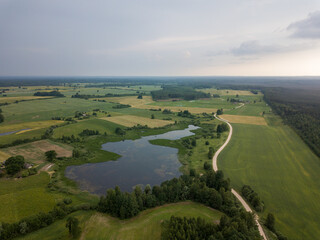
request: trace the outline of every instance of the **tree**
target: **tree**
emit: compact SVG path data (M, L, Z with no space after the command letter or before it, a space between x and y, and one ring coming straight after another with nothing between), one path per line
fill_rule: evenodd
M223 109L222 108L217 110L217 115L222 115L223 113Z
M139 94L137 98L138 99L143 99L143 95L141 94Z
M214 151L213 147L209 147L208 158L211 159L212 159L214 155Z
M266 225L267 228L274 232L275 232L275 218L273 214L272 213L268 213L265 225Z
M51 162L56 158L57 154L55 150L52 150L45 152L45 155L48 161Z
M4 120L4 117L2 113L0 113L0 122L1 124Z
M79 226L79 220L77 218L73 217L68 217L66 224L67 229L68 227L69 233L72 237L76 237L80 235L81 230Z
M8 158L5 162L5 168L7 173L11 175L13 175L19 172L24 166L25 161L23 156L18 155L18 156Z

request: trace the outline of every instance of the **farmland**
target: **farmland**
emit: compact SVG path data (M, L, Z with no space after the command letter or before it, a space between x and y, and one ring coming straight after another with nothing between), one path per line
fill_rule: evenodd
M197 89L208 93L219 95L211 98L190 100L169 99L154 101L150 95L151 91L162 89L159 85L139 85L104 87L88 87L86 83L69 86L37 86L22 88L16 87L6 91L7 96L0 99L23 99L28 100L1 106L5 120L0 127L0 133L14 132L0 137L0 144L14 144L0 149L0 162L5 160L10 156L21 155L25 157L25 161L33 163L40 169L45 165L49 165L44 154L47 150L55 150L59 159L55 160L49 176L45 171L25 178L5 177L0 179L0 202L4 203L0 211L9 217L3 217L0 221L15 222L40 211L48 212L59 202L66 197L72 198L74 204L97 202L97 197L79 190L77 184L64 176L64 172L68 166L99 163L118 159L120 155L100 149L103 143L122 141L184 129L190 124L202 127L193 131L195 135L176 140L159 139L150 141L154 144L179 149L178 156L181 165L180 172L187 174L193 169L198 174L205 174L204 164L211 166L211 160L208 156L210 146L215 151L222 145L228 135L227 131L217 135L217 125L222 123L214 119L212 113L223 108L221 117L231 122L235 130L231 141L218 160L219 167L231 180L232 186L239 191L243 184L248 184L256 191L264 202L266 209L261 215L263 220L270 211L275 214L277 222L276 228L291 239L311 239L320 234L316 229L319 222L318 214L320 207L316 200L320 197L317 176L320 168L318 159L290 128L283 125L280 119L273 114L270 107L264 102L262 92L255 94L248 90L215 89ZM161 231L160 222L173 214L177 216L201 216L208 220L217 220L220 214L201 205L188 202L146 210L131 220L119 220L94 211L80 211L73 213L80 221L83 232L82 239L94 239L106 236L112 238L125 238L130 235L134 239L148 238L152 233L159 240ZM63 239L68 238L64 219L56 222L52 225L36 232L26 235L26 239L39 238L50 239L50 233ZM59 98L35 99L33 95L36 91L51 91L57 89L66 96ZM77 93L89 96L88 99L71 97ZM177 114L186 110L192 114L186 115ZM92 135L84 135L85 130L95 133ZM14 143L22 139L28 139L25 143ZM119 104L130 105L122 108ZM117 133L116 129L121 129L121 134ZM76 158L72 152L79 153ZM143 92L142 99L137 98ZM304 221L299 220L303 216Z
M234 133L230 143L219 158L218 165L232 181L235 188L239 190L243 184L248 184L254 188L259 194L265 203L266 209L265 213L270 212L276 213L279 230L291 239L316 239L320 233L316 227L320 222L319 214L320 206L318 199L320 198L320 185L318 180L318 174L320 170L320 165L319 160L294 132L288 127L283 125L275 116L268 116L269 126L263 126L243 124L233 124Z
M72 155L72 147L69 146L64 144L59 143L55 143L49 140L39 140L41 141L37 141L20 145L2 149L2 153L3 152L10 156L22 155L24 157L26 161L38 164L44 162L46 158L45 157L45 152L52 150L55 150L57 154L57 157L71 157ZM1 155L0 158L1 160Z
M246 124L263 125L267 125L267 123L263 117L249 116L234 115L230 115L224 114L222 118L230 122L231 123L241 123Z

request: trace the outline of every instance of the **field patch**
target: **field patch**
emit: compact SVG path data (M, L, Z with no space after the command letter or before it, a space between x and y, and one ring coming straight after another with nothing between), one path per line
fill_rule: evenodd
M6 152L0 151L0 162L3 162L8 159L11 155L7 154Z
M53 194L47 191L46 188L50 180L48 174L43 172L37 175L34 175L26 178L18 179L0 179L0 222L8 222L10 223L18 221L22 218L33 215L41 211L46 212L50 211L56 203L57 199L61 199L63 197L61 195Z
M5 125L0 127L0 133L4 133L13 131L21 131L16 133L14 134L20 134L24 132L38 129L45 128L62 123L63 123L63 121L53 120L47 120L49 121L44 121L28 122L15 124L11 124ZM22 131L19 130L24 130Z
M33 142L20 145L3 149L2 148L2 152L8 155L13 156L20 155L24 156L24 157L26 161L30 161L36 163L40 163L44 161L45 159L45 152L51 150L55 150L57 153L57 157L71 157L72 155L72 147L69 146L64 144L59 143L55 143L49 140L42 140L34 142Z
M309 240L318 239L320 234L320 184L319 180L320 164L319 159L308 147L294 131L280 122L275 125L262 126L245 124L233 124L233 134L230 142L222 152L218 159L218 166L231 181L232 186L237 190L240 190L242 185L247 184L251 186L259 195L266 205L266 211L262 214L265 218L268 212L274 213L276 218L276 228L282 233L290 239L295 240L302 239Z
M100 118L102 119L105 120L118 124L128 127L132 127L139 124L142 125L149 125L147 126L153 128L157 127L161 127L175 123L172 121L164 120L147 118L130 115L119 115L121 116L109 117Z
M174 102L165 102L161 101L159 102L153 101L151 96L143 96L143 99L139 99L138 100L136 96L132 96L128 97L120 97L106 98L104 99L111 102L115 102L123 104L128 104L132 106L133 108L148 109L168 109L174 112L178 112L186 110L194 114L199 114L204 112L209 113L216 112L217 108L213 108L209 107L210 108L199 107L189 106L191 107L179 106L169 106ZM179 101L175 102L176 103L180 104L179 103ZM201 103L198 104L201 105Z
M18 101L24 101L35 100L44 99L53 98L51 97L47 97L49 96L44 97L40 96L22 96L16 97L17 96L13 97L0 97L0 103L12 103Z
M220 117L223 119L227 120L231 123L252 124L255 125L267 125L267 123L263 117L249 116L231 115L224 114Z

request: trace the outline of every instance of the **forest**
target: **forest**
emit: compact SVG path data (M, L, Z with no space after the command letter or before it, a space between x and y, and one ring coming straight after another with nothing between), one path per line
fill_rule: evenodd
M320 109L319 107L320 97L316 89L286 88L264 88L265 100L272 108L278 115L280 115L286 124L290 125L305 142L314 152L316 154L320 157Z
M170 85L166 86L163 86L163 90L153 91L151 93L153 100L157 100L176 99L193 100L203 98L210 98L210 94L204 93L205 92L196 91L192 88L187 86L174 86Z

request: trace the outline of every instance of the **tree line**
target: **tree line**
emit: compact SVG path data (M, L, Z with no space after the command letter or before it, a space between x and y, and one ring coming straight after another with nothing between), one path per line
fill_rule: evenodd
M155 91L152 91L151 93L153 100L163 100L172 98L174 99L193 100L201 98L211 98L210 94L194 90L192 87L184 86L175 86L169 85L171 86L163 86L163 89Z
M320 157L320 110L319 105L320 99L319 90L315 89L276 88L267 88L263 89L265 100L272 108L277 114L281 116L285 123L291 126L310 148Z

